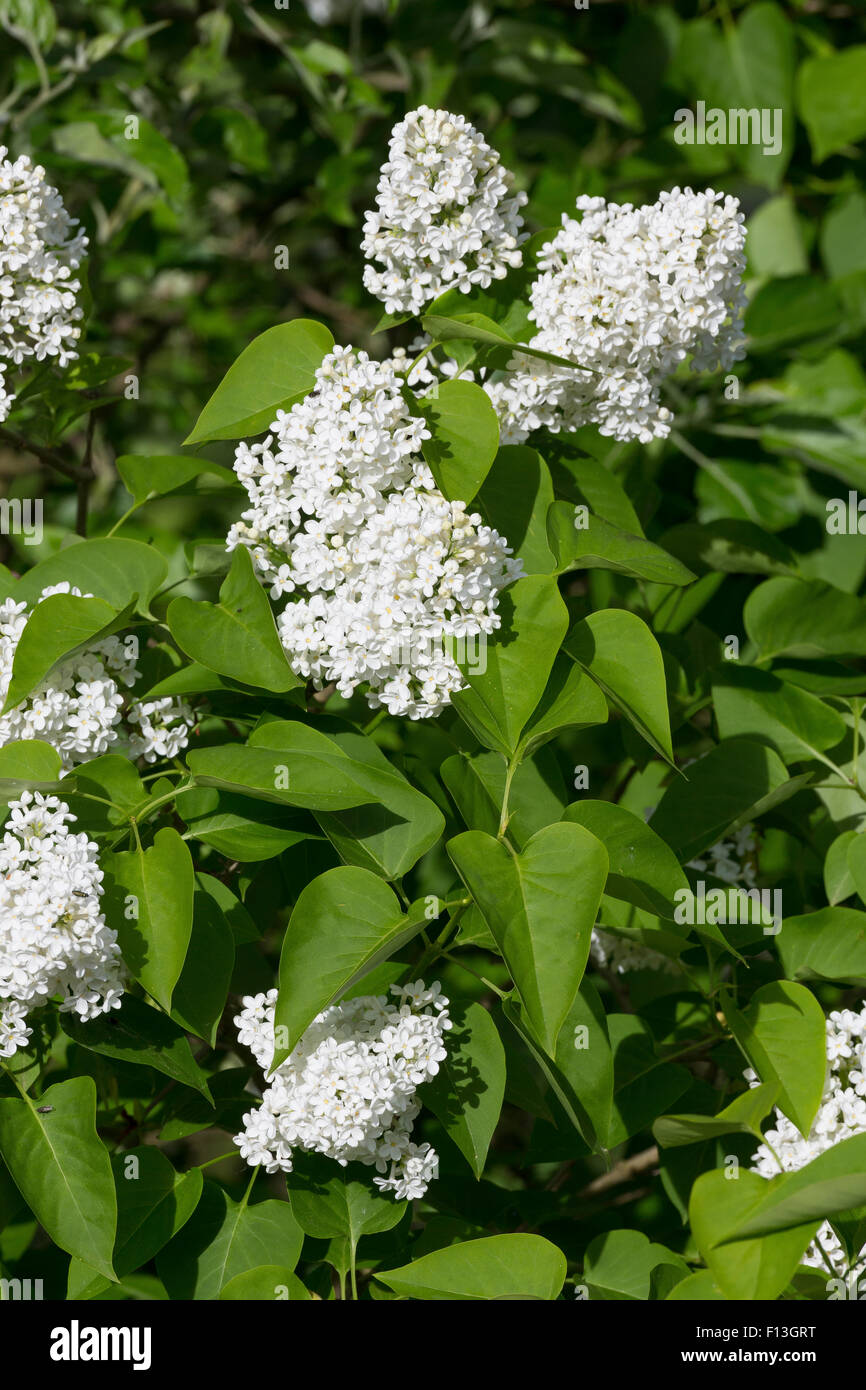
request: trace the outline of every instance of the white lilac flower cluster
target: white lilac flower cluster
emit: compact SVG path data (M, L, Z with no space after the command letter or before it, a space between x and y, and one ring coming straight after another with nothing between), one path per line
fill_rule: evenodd
M362 249L366 257L384 268L365 267L364 285L383 302L388 313L415 313L449 287L467 292L474 284L485 288L522 262L521 208L527 200L523 192L513 192L513 175L502 167L498 154L463 116L422 106L408 114L392 131L387 162L382 167L375 208L366 214Z
M841 1141L866 1132L866 1009L865 1005L858 1014L848 1009L831 1012L827 1020L827 1049L828 1071L821 1105L808 1137L804 1139L793 1123L777 1107L774 1113L773 1127L765 1132L765 1141L755 1152L754 1171L769 1179L781 1172L798 1170ZM826 1270L828 1260L837 1275L866 1273L866 1245L859 1251L849 1266L842 1245L829 1223L824 1221L804 1258L804 1263ZM751 1086L759 1085L759 1079L751 1069L744 1073Z
M438 981L428 987L421 980L403 987L391 986L396 1003L383 996L361 996L323 1010L311 1024L287 1060L277 1068L258 1108L244 1116L245 1131L234 1138L243 1158L252 1166L264 1165L267 1172L291 1172L294 1146L331 1157L343 1166L354 1160L376 1168L375 1186L399 1199L421 1197L438 1172L438 1156L428 1143L414 1144L409 1136L421 1106L416 1099L417 1087L436 1075L445 1056L444 1035L451 1026L447 1000L439 991ZM244 1010L235 1020L240 1043L250 1048L266 1073L274 1053L274 1012L277 990L244 999Z
M97 847L84 833L72 834L67 823L75 820L64 801L27 791L10 804L0 848L0 1058L9 1058L28 1043L32 1030L28 1023L30 1014L54 996L61 996L60 1009L88 1021L120 1005L123 986L122 963L115 933L106 924L99 905L102 875L96 856Z
M528 344L577 363L581 371L518 354L504 380L484 384L499 413L505 442L518 442L534 429L572 430L590 422L614 439L646 441L669 434L673 415L660 401L660 385L688 355L694 370L726 368L744 355L742 328L745 228L737 199L714 192L675 188L648 206L607 204L603 198L579 197L580 220L563 215L563 227L538 255L539 274L531 287L531 317L539 329Z
M687 867L702 873L707 873L732 886L740 886L748 890L756 886L756 869L757 839L754 828L750 823L734 833L731 839L719 842L708 849L703 857L689 862ZM619 974L640 970L654 970L674 975L681 973L676 960L637 941L620 936L600 928L593 928L589 958L597 968L611 970Z
M88 239L75 229L79 224L68 216L58 191L45 181L45 170L23 155L14 161L6 159L7 149L0 145L0 422L8 416L14 396L7 388L6 373L28 358L56 358L61 368L78 355L74 348L79 336L82 311L75 302L81 284L73 275L84 255Z
M62 661L19 705L0 717L0 747L17 740L36 739L52 744L61 756L64 771L83 760L99 756L115 745L134 758L143 757L150 763L161 757L174 757L186 745L193 722L192 712L183 702L169 698L146 703L129 702L124 723L125 701L123 689L129 690L141 674L136 665L137 645L111 634ZM28 604L9 597L0 603L0 708L5 701L11 681L16 648L33 609ZM41 591L37 604L57 593L81 596L80 591L64 582Z
M461 503L444 498L419 450L429 434L424 420L412 414L401 392L401 374L393 366L345 346L328 355L317 372L315 390L287 413L279 412L264 443L238 446L234 466L252 504L228 534L227 547L246 544L274 599L290 596L276 623L292 669L320 687L331 680L346 697L365 682L370 706L415 719L436 714L465 683L448 645L451 640L482 638L498 628L497 595L522 572L503 538Z

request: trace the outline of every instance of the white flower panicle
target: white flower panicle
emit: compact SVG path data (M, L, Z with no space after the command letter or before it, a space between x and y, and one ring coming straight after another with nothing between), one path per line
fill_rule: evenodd
M0 847L0 1057L9 1057L27 1044L32 1032L28 1022L31 1013L52 998L61 995L60 1009L88 1021L120 1005L123 988L123 968L115 932L106 925L99 903L102 875L97 858L97 846L83 833L71 833L68 823L75 820L64 801L27 791L10 804Z
M821 1105L808 1137L804 1139L797 1128L777 1107L774 1112L773 1127L765 1132L766 1141L755 1152L753 1170L768 1178L799 1169L841 1141L866 1132L866 1009L865 1005L858 1014L848 1009L831 1012L826 1025L828 1070ZM829 1222L824 1222L804 1258L804 1263L826 1270L828 1260L838 1275L866 1273L866 1245L856 1254L849 1265L843 1247ZM749 1069L744 1073L751 1086L759 1085L759 1078Z
M185 746L194 717L186 704L170 698L144 704L130 701L125 715L130 727L124 726L125 694L140 676L133 648L119 636L109 635L61 662L23 701L0 718L0 747L20 739L38 739L53 745L60 755L65 770L84 760L101 755L113 747L153 763L158 757L173 757ZM10 597L0 603L0 707L5 701L11 681L16 649L33 608ZM81 596L80 590L65 582L44 589L36 601L37 605L54 594Z
M591 422L604 436L646 442L669 433L673 414L660 403L660 385L688 355L695 370L727 368L744 355L742 327L745 228L738 200L718 192L675 188L647 206L618 205L585 195L576 201L581 220L563 215L563 227L538 255L539 274L531 288L532 318L539 329L528 345L562 356L589 370L575 370L518 354L506 379L485 386L502 418L504 441L518 442L534 429L572 430Z
M292 669L320 687L332 680L346 697L366 682L369 706L417 719L436 714L465 683L448 645L451 639L475 639L499 628L497 601L500 590L523 572L502 537L458 501L449 501L440 493L419 449L429 434L424 420L412 415L401 392L402 378L391 363L372 361L366 353L338 347L318 368L315 391L285 414L280 411L264 443L238 446L234 466L252 504L226 538L229 549L246 544L274 599L290 598L276 623Z
M243 1158L252 1166L263 1165L268 1172L292 1172L292 1149L297 1147L331 1157L343 1166L354 1160L376 1168L375 1186L399 1199L421 1197L438 1172L438 1156L429 1144L411 1142L412 1125L421 1108L416 1098L417 1087L436 1075L445 1056L444 1035L451 1026L447 1000L439 991L438 981L428 986L421 980L405 986L391 986L394 1003L385 996L362 996L323 1010L311 1024L287 1060L277 1068L258 1108L244 1116L245 1131L234 1138ZM274 1049L274 1012L277 990L243 999L244 1009L235 1020L240 1042L251 1049L265 1073L271 1065Z
M527 200L525 193L513 191L514 176L502 167L498 154L463 116L422 106L408 114L392 131L387 162L382 167L375 208L366 214L362 249L366 257L384 267L366 266L363 284L383 302L388 313L415 313L449 287L465 292L475 285L485 287L522 263L522 218L519 210Z
M45 170L22 155L13 162L6 158L7 149L0 145L0 422L8 416L14 396L6 386L5 373L29 358L56 358L61 368L78 355L74 347L80 335L81 308L75 302L81 284L73 275L84 255L88 238L75 230L79 224L68 216L58 191L45 181Z
M699 872L710 874L727 884L752 889L756 884L757 867L756 863L757 839L754 827L749 824L734 833L731 839L719 842L708 849L703 857L689 862L687 866ZM612 970L619 974L640 970L654 970L674 975L681 973L676 960L635 940L617 935L602 928L593 928L589 958L597 968Z

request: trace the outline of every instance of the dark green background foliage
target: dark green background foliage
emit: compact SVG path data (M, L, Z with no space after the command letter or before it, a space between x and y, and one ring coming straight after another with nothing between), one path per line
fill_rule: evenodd
M866 492L866 379L859 361L866 331L866 17L859 6L809 1L701 4L393 2L390 16L319 28L301 5L0 1L0 140L42 162L90 237L87 329L73 370L32 370L0 435L0 481L8 497L44 497L46 532L39 548L4 535L0 592L31 594L63 577L105 600L141 636L148 687L190 696L200 723L187 756L144 781L117 755L84 765L61 790L104 854L107 911L136 978L119 1016L83 1026L46 1009L34 1048L0 1072L0 1275L41 1278L53 1298L335 1298L573 1298L576 1284L593 1299L826 1298L826 1275L797 1267L819 1220L829 1216L852 1249L861 1247L866 1136L848 1140L795 1179L764 1180L745 1170L774 1103L807 1133L822 1095L825 1012L861 1003L866 982L864 537L828 525L828 501ZM265 600L242 551L230 567L222 540L244 497L229 473L233 440L261 429L277 401L255 395L261 361L286 372L281 400L308 389L328 334L284 325L303 317L377 356L413 340L417 323L377 334L381 309L362 290L359 241L393 122L421 102L463 113L481 129L528 195L528 230L554 227L581 192L642 204L678 183L735 193L748 217L748 357L729 378L680 372L668 388L676 431L648 447L612 443L591 429L498 454L477 503L523 557L529 574L503 601L509 642L491 646L489 669L435 722L371 716L364 698L316 700L285 665ZM294 1036L332 999L422 975L441 978L459 1022L448 1065L427 1090L418 1132L441 1152L440 1178L414 1207L376 1196L369 1173L302 1157L290 1179L251 1175L229 1150L257 1072L230 1024L240 996L280 984L279 1016ZM785 922L777 937L754 925L686 928L673 919L674 894L697 876L686 864L728 833L751 822L759 834L759 886L782 892ZM783 149L676 144L674 113L701 100L709 106L781 108ZM682 973L583 971L594 920L682 961ZM51 750L11 745L0 751L2 793L58 786ZM243 349L275 326L241 390L228 383L183 454L200 413ZM338 906L366 902L363 942L347 950ZM124 939L123 898L145 885L151 908ZM472 501L475 458L457 453L452 495ZM576 502L593 514L588 543L569 523ZM289 792L274 791L274 762L290 768ZM744 1165L737 1183L723 1176L732 1155ZM130 1152L141 1161L136 1182L123 1176ZM136 142L123 135L130 113L141 118ZM60 627L51 660L74 645ZM518 273L498 306L525 292ZM764 1085L745 1092L747 1060Z

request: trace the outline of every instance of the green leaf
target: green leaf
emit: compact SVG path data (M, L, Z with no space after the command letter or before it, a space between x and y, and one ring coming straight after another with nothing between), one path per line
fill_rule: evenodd
M91 165L119 171L142 185L154 195L162 191L173 201L182 200L188 192L186 163L179 151L139 115L135 139L125 137L126 112L93 112L94 119L87 121L71 121L60 126L52 134L53 147L67 159L75 159Z
M69 1254L85 1262L109 1280L116 1279L111 1259L117 1226L117 1205L109 1155L96 1130L97 1090L91 1077L76 1077L47 1088L37 1104L28 1096L0 1096L0 1154L24 1199L52 1241Z
M750 1216L760 1209L769 1186L767 1180L748 1170L740 1168L736 1181L729 1180L727 1171L719 1169L703 1173L694 1184L689 1204L689 1217L694 1239L717 1285L728 1299L755 1301L776 1299L787 1286L816 1230L818 1222L803 1224L761 1239L740 1239L728 1245L733 1232L744 1225Z
M608 858L603 844L580 826L562 823L539 830L519 853L482 831L470 831L451 840L447 846L449 855L481 911L505 961L535 1033L548 1054L554 1057L557 1036L577 994L588 956L591 934L607 875Z
M727 1301L709 1270L701 1270L676 1284L666 1296L666 1301Z
M414 399L412 411L426 420L432 436L422 443L422 452L439 489L447 499L469 503L475 496L495 459L499 443L499 421L489 397L479 385L463 380L452 380L441 383L434 395Z
M820 699L768 672L728 663L712 676L713 700L721 739L729 739L741 736L768 743L786 763L816 758L834 767L823 755L825 750L839 744L846 735L847 728L843 717Z
M107 753L77 766L64 776L64 797L74 814L86 820L88 831L106 831L128 823L130 815L145 805L149 798L149 793L135 766L118 753ZM89 798L98 798L113 804L102 804Z
M177 455L122 455L116 459L117 470L125 486L132 496L135 503L140 505L153 498L169 494L185 486L202 475L214 475L227 484L240 486L236 475L221 465L206 459L198 459Z
M798 569L796 555L776 537L767 534L758 526L748 520L724 518L710 522L677 526L663 535L664 547L697 574L716 572L743 574L790 574Z
M799 70L797 84L797 101L799 113L808 130L815 161L820 164L829 155L866 137L866 45L856 45L841 52L827 54L807 59Z
M464 339L492 347L511 349L511 353L518 353L566 367L593 370L585 365L514 340L499 325L482 313L470 313L448 317L429 313L422 316L422 326L433 338L435 342L447 342Z
M195 1211L179 1233L157 1256L157 1270L171 1298L178 1300L215 1300L234 1277L268 1264L278 1263L283 1267L293 1271L301 1252L303 1234L294 1217L288 1202L268 1200L252 1205L235 1202L216 1184L206 1181L201 1199Z
M317 369L334 344L333 337L323 325L311 320L299 319L269 328L253 340L234 362L203 409L184 445L200 444L219 439L235 439L259 434L270 427L278 410L288 410L313 388Z
M558 1098L562 1104L562 1080L568 1086L579 1110L585 1113L601 1148L607 1148L611 1122L614 1087L614 1062L604 1008L595 987L586 975L557 1039L555 1062L559 1075L555 1089Z
M571 629L563 645L563 650L596 680L608 701L619 709L660 756L673 764L673 758L663 657L657 642L651 631L639 617L623 609L607 609L589 615Z
M482 314L493 321L498 330L512 336L530 336L535 331L529 316L529 290L537 274L537 261L540 250L555 234L559 227L547 227L533 234L521 247L521 266L512 269L503 280L494 280L485 288L475 284L468 293L453 288L443 292L428 307L426 312L442 317L461 316L469 312Z
M667 841L682 862L688 861L723 838L728 831L757 814L788 781L788 773L774 751L750 740L733 738L722 743L687 768L687 779L677 779L668 786L650 822L653 830Z
M500 755L485 750L471 755L461 753L445 760L440 769L440 775L467 826L497 834L505 790L506 767ZM509 797L508 834L520 849L536 831L559 820L565 807L566 794L557 763L552 754L541 753L521 761L512 778Z
M557 558L556 572L563 573L579 569L605 569L664 585L683 586L692 583L697 576L678 559L643 537L622 531L600 516L578 512L572 504L556 500L548 512L547 527L550 546ZM585 520L585 525L576 524Z
M756 182L775 188L779 186L793 154L796 137L793 107L793 89L796 60L796 40L794 28L781 6L771 3L753 3L744 9L736 26L728 26L726 34L733 78L737 88L725 106L779 112L779 125L772 127L773 135L780 136L780 148L775 152L761 143L745 143L738 152L749 175Z
M327 1257L330 1263L344 1273L353 1267L358 1244L362 1236L391 1231L404 1216L408 1204L380 1194L371 1181L369 1168L356 1163L344 1168L321 1155L299 1154L287 1179L288 1194L293 1216L307 1236L330 1241Z
M169 826L156 832L153 847L104 855L106 916L111 926L116 930L124 959L134 976L166 1011L170 1011L173 990L182 972L192 931L194 872L189 850L178 832Z
M396 952L425 926L423 911L402 912L394 892L373 873L354 867L337 867L318 876L301 891L284 934L279 970L279 992L275 1012L275 1032L278 1040L272 1065L276 1066L289 1055L304 1032L319 1012L338 1000L354 981Z
M14 596L17 601L35 602L43 589L65 581L85 594L108 601L117 612L137 598L142 611L146 611L146 603L167 578L167 563L154 547L140 542L113 537L78 541L63 548L37 564L15 585Z
M143 697L149 700L169 695L186 695L237 689L238 686L197 663L191 663L176 670L162 680L156 682L150 689L143 693Z
M297 721L270 721L257 728L250 737L250 746L266 746L279 752L298 751L305 747L328 749L343 759L350 783L368 792L362 805L317 814L318 822L346 863L370 870L389 880L401 878L440 838L445 821L437 806L400 775L373 741L358 732L345 729L320 735L319 729L311 731Z
M848 860L848 848L857 840L857 831L845 831L833 841L826 854L824 864L824 887L830 905L835 906L853 895L857 890Z
M193 751L187 755L187 763L197 786L212 786L257 797L265 801L317 810L331 811L369 804L372 798L369 791L354 781L350 762L322 734L299 723L295 747L278 749L233 744Z
M688 1265L663 1246L652 1243L642 1231L615 1230L606 1232L592 1240L587 1248L584 1260L583 1278L590 1292L591 1301L648 1301L652 1296L652 1273L661 1265L677 1268L681 1276L688 1272Z
M422 1093L424 1101L438 1118L479 1179L484 1169L489 1145L499 1119L504 1097L506 1074L505 1052L495 1025L488 1011L478 1003L452 1004L451 1015L454 1025L447 1035L447 1056L436 1076L426 1084Z
M579 729L605 723L608 717L607 702L598 684L564 653L559 653L555 659L545 690L534 711L525 726L518 748L518 756L525 758L565 729Z
M657 1142L664 1147L677 1147L735 1133L748 1133L759 1140L763 1138L760 1123L771 1111L778 1097L780 1088L778 1081L752 1087L714 1115L692 1114L677 1114L663 1115L653 1123L652 1130Z
M837 1143L799 1170L781 1175L770 1182L764 1182L764 1195L762 1201L742 1217L725 1238L729 1241L739 1241L746 1237L760 1236L801 1227L803 1223L815 1223L866 1204L866 1134L857 1134Z
M827 1069L825 1016L822 1009L810 991L801 985L783 980L764 985L753 995L747 1010L739 1013L726 991L722 993L722 1008L731 1031L744 1055L763 1081L779 1087L778 1105L804 1136L808 1136L821 1102Z
M95 1053L120 1061L153 1068L174 1081L194 1089L210 1100L211 1096L206 1077L196 1064L184 1031L162 1013L127 992L123 997L121 1008L84 1023L71 1011L60 1016L64 1033L78 1044Z
M309 1301L312 1297L299 1278L287 1267L279 1265L264 1265L235 1276L224 1285L219 1295L220 1301Z
M19 30L31 35L35 39L37 48L48 48L56 37L57 19L53 5L47 0L3 0L2 8L3 18L6 22L10 22Z
M525 574L553 574L555 560L548 541L546 520L548 511L554 500L553 486L547 465L536 451L524 445L500 447L474 503L487 523L507 539L515 555L522 559Z
M1 715L15 708L38 686L43 683L55 666L64 659L82 652L122 626L130 617L130 609L120 613L102 599L79 597L68 594L56 594L45 599L32 611L15 649L10 682Z
M249 551L240 545L233 553L231 567L220 589L220 601L216 605L183 597L174 598L168 609L168 625L178 645L195 661L225 676L269 690L283 692L302 686L304 682L292 671L279 638L269 600L256 575Z
M28 739L6 744L0 750L0 801L17 798L24 789L54 788L59 779L62 764L60 756L53 745L38 740Z
M597 1135L589 1112L577 1097L574 1087L540 1043L517 994L513 993L502 1002L502 1015L507 1025L519 1035L547 1088L543 1095L539 1094L538 1078L533 1085L535 1104L518 1089L516 1102L533 1113L550 1119L559 1127L562 1121L555 1111L554 1097L567 1123L571 1126L589 1151L602 1152L603 1144ZM556 1058L560 1059L572 1040L571 1015L580 1012L579 993L557 1039ZM606 1125L609 1120L609 1103L604 1109L607 1097L601 1096L602 1122ZM514 1104L513 1073L508 1076L507 1094ZM514 1057L512 1052L507 1065L513 1069ZM581 984L581 990L587 983L585 977ZM597 1093L592 1099L599 1100Z
M600 459L583 452L583 444L590 445L583 430L573 434L557 434L547 436L544 441L543 450L555 482L558 496L576 504L583 504L596 516L602 518L620 531L639 538L643 533L640 520L618 477Z
M748 595L743 611L746 631L759 648L764 660L784 655L791 657L856 656L866 655L866 605L858 598L824 582L772 577Z
M463 720L484 745L510 758L516 751L522 731L543 694L555 657L568 625L567 610L553 579L545 576L530 576L520 580L500 597L499 608L502 626L486 644L486 668L482 671L467 667L463 670L470 687L454 695L452 702Z
M862 902L866 903L866 835L859 833L847 844L847 864L858 895Z
M558 1248L542 1237L530 1233L494 1236L466 1242L430 1253L401 1268L376 1272L376 1278L403 1297L427 1301L455 1300L472 1301L555 1300L560 1293L566 1274L566 1259Z
M658 1056L653 1035L646 1023L633 1014L607 1014L607 1027L614 1059L614 1092L607 1146L612 1148L651 1126L655 1118L669 1109L691 1082L690 1074L685 1068Z
M163 1122L158 1135L160 1142L170 1143L206 1129L221 1129L230 1134L237 1133L244 1125L243 1117L250 1107L251 1095L244 1089L250 1075L247 1067L229 1067L210 1076L209 1085L212 1100L207 1100L201 1095L176 1092L167 1103L168 1116Z
M202 1170L195 1168L180 1174L160 1150L148 1145L122 1151L112 1158L118 1201L118 1223L113 1266L121 1278L143 1266L174 1237L192 1215L200 1199L203 1187Z
M778 940L778 949L786 974L795 979L824 979L846 984L866 986L866 913L852 908L830 907L811 913L785 918Z
M176 810L188 827L185 839L193 838L211 846L227 859L246 863L257 862L274 857L305 839L323 838L315 834L303 814L289 808L276 809L273 804L207 787L180 793L176 803Z
M231 928L213 898L200 889L195 889L193 903L193 924L183 968L172 993L172 1017L186 1030L216 1047L218 1025L224 1012L235 961L235 943Z
M188 172L185 160L179 150L148 121L138 115L134 137L129 135L127 110L111 111L100 110L93 113L93 121L108 147L116 151L117 167L126 168L131 164L142 181L150 187L162 189L173 202L184 200L188 194ZM82 153L76 146L76 141L60 128L57 142L67 155L80 158Z
M811 337L818 337L837 331L843 308L837 289L815 276L788 276L784 278L766 282L751 299L745 315L745 327L750 343L750 352L759 355L775 351Z
M611 863L604 892L661 917L673 919L677 894L689 889L688 881L674 853L652 828L632 812L610 802L587 800L571 804L563 814L563 820L583 826L605 845Z

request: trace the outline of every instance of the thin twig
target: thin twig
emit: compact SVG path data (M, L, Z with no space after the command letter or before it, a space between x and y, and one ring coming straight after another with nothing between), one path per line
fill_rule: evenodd
M44 464L72 480L77 481L84 476L84 471L76 465L67 461L55 450L39 444L5 428L0 428L0 442L6 443L19 451L32 454Z
M87 518L90 486L94 476L92 465L93 442L95 427L95 411L91 411L88 418L84 454L81 472L78 480L76 510L76 533L86 538L87 532Z

